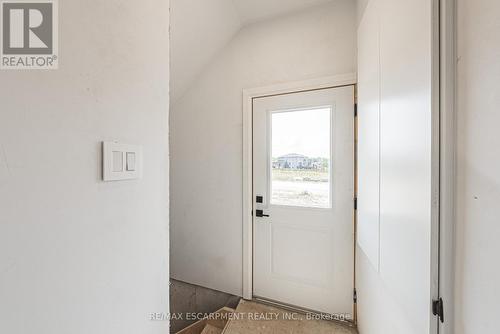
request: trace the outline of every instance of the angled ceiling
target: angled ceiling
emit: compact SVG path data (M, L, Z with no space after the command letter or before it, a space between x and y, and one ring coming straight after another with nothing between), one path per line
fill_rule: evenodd
M181 97L190 84L215 55L237 32L241 26L240 18L231 0L171 0L171 12L170 16L171 32L171 86L170 91L172 104Z
M283 15L289 13L332 1L330 0L233 0L235 7L238 12L243 25L257 21Z
M211 60L237 33L243 26L254 22L279 16L335 0L171 0L171 88L171 100L173 104L182 96L203 69Z

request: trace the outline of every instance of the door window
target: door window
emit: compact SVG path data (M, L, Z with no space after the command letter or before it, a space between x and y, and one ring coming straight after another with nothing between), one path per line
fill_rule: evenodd
M322 208L331 208L331 183L331 145L331 107L321 108L271 112L271 119L271 204L276 205Z

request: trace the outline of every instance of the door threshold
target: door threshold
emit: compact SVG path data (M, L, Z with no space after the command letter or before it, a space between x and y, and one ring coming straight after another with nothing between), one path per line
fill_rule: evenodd
M262 297L254 296L252 299L252 301L266 305L276 307L284 310L293 312L305 315L310 314L314 315L314 320L319 320L332 322L337 324L351 328L357 328L356 323L352 320L343 320L337 315L330 314L313 310L292 305L268 299Z

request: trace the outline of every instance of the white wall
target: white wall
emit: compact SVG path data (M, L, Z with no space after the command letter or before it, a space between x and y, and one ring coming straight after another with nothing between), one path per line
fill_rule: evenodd
M241 27L240 17L232 0L171 0L171 100L174 104L186 91L205 66L210 63L215 54L231 40Z
M37 333L41 334L68 333L80 334L167 333L168 322L153 322L148 319L151 312L168 312L168 81L169 76L168 1L94 0L60 1L60 69L55 71L1 71L0 79L0 332L12 334ZM107 183L100 182L100 141L113 139L144 146L144 175L141 180Z
M359 329L361 334L397 333L412 334L428 333L433 319L430 314L431 296L431 240L432 166L431 159L432 119L431 104L432 98L431 1L413 0L371 0L365 8L359 31L359 92L359 203L357 280Z
M361 20L362 19L366 8L370 0L356 0L357 8L357 23L359 24Z
M242 295L242 89L247 88L345 73L353 73L355 69L356 21L355 2L350 0L338 0L327 5L311 9L299 14L262 22L244 28L212 62L181 99L173 106L171 114L171 212L171 274L177 279L238 295Z
M500 46L497 39L500 34L500 3L496 0L458 0L458 124L457 209L456 272L455 334L498 333L498 317L500 294L498 286L500 279L500 269L498 262L500 231L499 217L500 213L500 156L499 152L500 142L498 127L500 123L500 93L497 85L500 80Z

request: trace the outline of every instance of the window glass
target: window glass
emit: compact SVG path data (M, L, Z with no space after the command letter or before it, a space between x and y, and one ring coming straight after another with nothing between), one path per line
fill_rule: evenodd
M305 110L283 111L272 113L271 126L272 141L271 158L271 204L276 205L327 208L331 207L330 194L330 173L331 114L331 107Z

